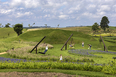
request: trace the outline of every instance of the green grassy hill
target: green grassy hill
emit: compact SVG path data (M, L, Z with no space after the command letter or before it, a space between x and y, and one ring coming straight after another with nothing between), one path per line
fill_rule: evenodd
M85 47L88 48L88 45L86 44L91 44L93 49L99 49L99 48L103 50L103 44L100 44L99 41L99 37L94 37L90 35L89 34L88 32L90 31L91 33L91 27L77 27L77 28L81 29L79 31L75 31L77 30L76 27L70 27L72 28L66 28L50 29L35 30L31 31L26 31L26 29L22 30L25 32L19 36L17 36L16 32L14 32L13 28L0 28L0 41L8 43L9 42L17 41L21 40L19 41L24 41L39 42L45 35L46 37L43 41L43 42L51 44L61 44L63 45L65 43L72 33L73 33L73 35L69 41L68 44L72 43L70 42L77 44L77 47L81 47L81 44L83 40L85 43ZM116 46L115 43L110 42L112 41L114 42L116 40L111 40L110 38L110 41L109 41L104 38L105 43L107 47L109 49L108 47L112 46ZM9 33L9 37L8 35Z
M14 28L0 28L0 40L2 38L6 38L10 37L15 36L17 35L13 29Z
M82 27L72 27L62 28L60 29L65 30L76 31L81 32L85 34L89 34L92 33L92 27L90 26L86 26Z
M73 34L72 39L73 37L73 42L74 40L76 44L77 43L80 41L81 42L83 41L79 40L79 38L83 38L84 39L85 38L89 40L90 38L92 41L92 38L95 42L95 39L89 35L79 32L73 31L64 30L56 29L47 29L45 30L41 30L31 31L24 33L18 37L21 39L27 41L34 41L38 42L40 40L45 36L46 36L45 40L43 41L51 44L61 44L65 43L68 38L69 38L71 34Z

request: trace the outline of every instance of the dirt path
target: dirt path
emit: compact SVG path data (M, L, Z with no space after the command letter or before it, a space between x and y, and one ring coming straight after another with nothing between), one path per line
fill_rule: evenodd
M84 77L82 76L77 76L79 75L75 76L77 75L72 75L60 73L56 73L52 72L53 73L47 72L31 72L33 73L27 72L0 72L0 77Z
M2 54L6 54L8 52L4 52L0 53L0 56Z

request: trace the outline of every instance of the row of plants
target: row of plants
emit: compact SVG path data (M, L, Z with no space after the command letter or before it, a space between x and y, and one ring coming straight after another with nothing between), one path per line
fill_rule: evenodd
M93 55L97 53L98 54L99 53L100 54L104 53L102 54L116 54L116 52L112 52L108 51L107 53L107 51L95 50L90 50L79 49L75 49L67 51L71 54L76 54L82 56L86 56L93 57L104 58L101 56Z
M75 70L90 71L101 72L111 74L116 74L116 64L115 63L111 65L107 65L101 66L93 65L89 63L81 64L70 63L58 62L18 62L14 63L6 62L2 63L4 62L0 62L0 69L60 69L71 70Z
M8 53L8 55L14 58L18 58L22 59L33 60L46 61L59 61L59 57L55 56L43 55L39 55L38 57L38 54L34 54L30 53L29 52L31 48L32 50L33 46L29 46L29 47L18 48L13 50L10 50ZM94 62L94 60L92 59L85 59L87 58L81 59L74 58L67 56L63 56L63 60L61 61L66 62Z
M104 40L112 43L116 43L116 36L111 36L113 37L104 37Z
M0 57L0 61L3 62L7 62L5 61L10 62L15 62L13 63L18 62L22 62L20 61L25 62L32 61L37 62L41 62L54 61L54 62L59 61L59 59L51 58L47 57L49 58L43 58L36 60L32 59L34 60L24 59L16 59L8 58ZM64 62L94 62L93 59L88 59L84 58L80 60L78 58L77 60L70 57L66 57L68 58L65 58L61 61Z
M67 51L71 54L79 55L80 56L84 56L93 57L104 58L102 56L98 56L93 54L91 51L92 50L88 50L78 49L74 50L75 49Z
M111 50L116 51L116 46L108 46L108 50Z

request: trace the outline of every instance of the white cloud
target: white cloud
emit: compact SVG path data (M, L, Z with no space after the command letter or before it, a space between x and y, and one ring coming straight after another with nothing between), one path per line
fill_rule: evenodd
M70 8L68 13L71 14L69 13L78 12L80 9L80 5L75 6L77 7L72 7Z
M72 22L69 23L73 23L73 22L78 24L79 23L73 21L80 21L80 25L83 25L81 24L85 18L85 21L86 19L88 23L91 23L92 20L94 22L93 20L97 20L97 21L101 19L104 15L109 17L110 18L114 18L111 20L116 20L115 16L116 14L116 0L8 0L5 2L0 2L0 17L1 23L3 20L1 19L7 20L5 19L10 19L14 20L23 21L19 19L21 19L25 20L25 18L28 22L35 21L36 21L40 19L41 23L44 23L45 20L49 21L48 23L52 22L56 23L53 21L57 20L59 20L55 22L60 22L60 20L64 21L68 19L68 20ZM6 22L8 21L3 21ZM90 19L91 21L89 21ZM47 20L48 19L50 20ZM62 20L63 19L65 20ZM116 25L116 22L115 23Z
M58 17L61 19L67 19L68 15L59 15Z
M50 14L46 14L45 16L44 14L44 18L50 17Z
M92 10L90 9L95 9L96 7L96 5L95 4L91 4L86 7L86 8Z
M11 9L7 9L9 10L5 9L1 9L0 12L2 14L8 14L14 10Z
M86 12L81 15L88 16L93 15L90 13Z
M32 15L34 13L29 12L25 12L24 15Z
M11 5L13 7L21 6L25 6L27 8L35 8L39 6L40 5L38 0L12 0L11 3L8 4Z
M23 4L22 0L12 0L11 3L8 4L14 7L15 6L19 6L22 2Z
M99 12L98 15L102 15L101 16L106 14L106 12Z
M85 16L91 19L92 18L99 18L106 13L103 12L97 13L96 14L87 12L83 13L82 16L84 16L85 18Z
M111 9L109 5L102 5L98 7L100 8L96 10L99 11L101 12L102 11L110 11L110 9Z
M35 8L39 6L40 4L38 0L23 0L24 2L25 7L28 8Z
M20 8L18 9L23 10L25 8Z
M109 2L107 3L112 2L115 0L106 0L103 2Z
M113 8L116 13L116 5L114 5Z
M28 12L24 12L26 13L17 13L16 15L17 19L19 17L32 15L34 13Z

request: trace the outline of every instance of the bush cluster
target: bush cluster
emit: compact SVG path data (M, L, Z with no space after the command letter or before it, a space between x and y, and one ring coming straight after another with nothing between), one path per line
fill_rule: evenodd
M91 71L100 72L112 74L116 74L116 65L115 64L111 65L106 65L102 66L94 65L89 63L81 64L70 63L56 62L24 62L12 63L6 62L4 63L0 62L0 69L61 69L72 70L76 70Z

